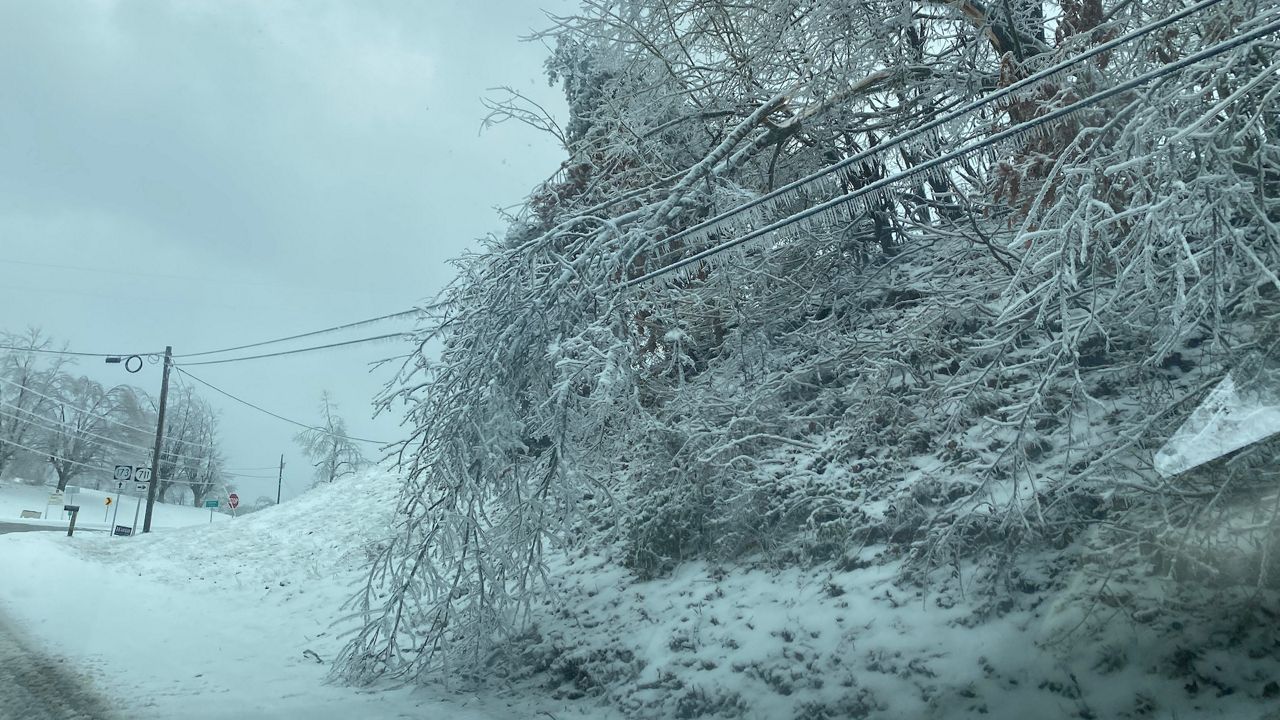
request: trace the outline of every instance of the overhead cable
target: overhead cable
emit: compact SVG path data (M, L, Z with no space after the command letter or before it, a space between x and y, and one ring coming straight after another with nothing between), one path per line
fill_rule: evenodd
M316 431L334 437L354 441L385 446L391 444L385 441L350 436L332 432L326 429L297 421L277 414L219 388L189 373L180 366L175 365L174 369L183 375L231 399L255 410L287 423L306 429Z
M65 356L104 358L113 357L143 356L162 355L164 351L158 352L103 353L80 352L65 350L54 350L50 349L3 345L0 345L0 350L6 350L18 352L27 352Z
M0 377L0 383L5 383L12 386L20 388L36 396L80 412L98 417L111 424L148 435L154 435L155 428L141 428L107 416L94 413L85 408L73 405L60 398L44 394L28 386ZM204 443L177 438L173 438L174 443L203 447Z
M921 174L1073 113L1101 101L1136 88L1189 66L1280 30L1280 19L1254 30L1155 69L1075 102L1019 124L953 151L920 163L908 169L869 184L856 190L818 204L733 239L686 257L622 283L625 288L649 281L795 223L848 203L858 198L881 190L904 179Z
M318 335L331 333L368 325L391 319L410 316L422 311L416 308L327 328L274 339L213 350L175 355L174 358L181 358L198 357L229 352L285 342Z
M90 464L59 456L0 437L1 442L20 449L50 457L62 462L91 470L112 473L111 467ZM174 479L161 479L160 482L168 484L197 485L214 485L215 481L204 482Z
M194 366L231 363L291 355L384 340L400 337L409 337L413 334L406 332L397 332L377 336L339 342L318 346L247 356L182 363L186 366Z
M0 415L29 424L46 431L54 431L59 428L70 428L74 437L89 437L118 447L142 452L149 456L153 453L153 448L138 445L113 437L101 435L49 417L43 416L7 403L0 402L0 406L10 407L24 414L32 416L36 419L29 419L0 409ZM186 455L170 452L162 452L162 459L195 461L201 463L207 462L210 458ZM275 479L276 476L254 475L220 469L220 473L233 477L257 479ZM165 438L170 442L175 438Z
M781 197L790 192L828 176L872 156L907 142L950 122L1015 93L1084 61L1109 51L1121 45L1156 31L1184 18L1218 4L1224 0L1203 0L1177 12L1070 57L921 125L908 130L799 179L735 206L719 214L665 238L663 242L672 242L717 225L728 219Z

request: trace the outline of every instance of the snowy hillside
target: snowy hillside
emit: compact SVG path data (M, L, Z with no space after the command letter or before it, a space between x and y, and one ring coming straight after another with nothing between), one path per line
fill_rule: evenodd
M435 714L467 720L517 720L528 716L513 698L395 690L358 692L324 684L331 660L341 645L340 607L360 580L370 546L387 529L397 485L391 476L373 471L344 484L321 487L288 503L244 517L128 538L86 533L69 539L59 532L0 535L0 577L22 578L22 583L0 582L0 609L55 655L71 659L124 717L155 720L307 717L319 720ZM555 704L533 700L540 707L562 712ZM191 509L207 523L209 513Z
M166 498L224 498L234 482L286 492L286 454L260 437L234 466L220 438L222 402L288 428L318 489L244 517L165 505L150 536L119 539L103 533L105 495L85 492L78 536L9 527L7 518L44 513L45 489L0 486L0 561L0 611L112 696L128 718L306 717L623 718L630 720L1186 720L1280 720L1280 0L1095 0L903 3L896 0L566 0L531 37L547 54L540 66L471 68L440 47L407 66L390 50L412 35L395 8L384 34L344 20L318 37L254 35L244 48L359 47L368 58L337 79L319 62L303 88L366 88L368 94L268 115L250 165L222 179L215 216L267 234L184 228L184 237L233 237L262 256L221 278L208 300L235 300L234 279L287 287L288 275L340 263L349 278L324 290L329 302L391 292L401 300L378 315L218 342L195 314L130 356L66 349L36 329L0 337L0 476L106 479L118 458L149 455ZM463 151L413 152L405 137L457 135L438 119L462 105L419 98L397 69L445 87L463 71L511 70L519 81L484 99L484 126L521 125L547 133L561 151L528 195L441 273L427 258L450 235L440 207L477 160ZM302 420L281 381L342 372L339 353L380 346L387 352L369 367L382 383L370 406L387 433L349 429L337 403L365 382L352 372ZM335 118L387 143L374 154L343 142L309 143L310 169L260 162L313 119ZM160 375L161 396L71 373L76 357ZM441 172L407 200L370 184L403 163ZM350 223L274 222L275 210L352 206ZM564 102L550 107L522 89L539 71ZM278 169L279 188L317 190L312 202L287 203L263 185ZM469 44L486 22L431 31ZM297 24L293 9L235 29ZM384 219L404 245L388 251L374 231ZM312 246L286 253L274 236L315 238ZM369 108L381 119L367 124L344 112ZM337 176L369 180L353 192Z
M494 671L567 697L599 698L635 717L1148 717L1261 717L1280 693L1280 469L1274 404L1280 379L1280 141L1274 114L1280 5L1235 2L937 4L788 2L768 6L638 0L619 5L587 3L539 37L556 42L545 66L570 107L562 124L513 99L496 114L547 125L565 144L566 158L500 236L458 261L458 279L433 302L383 406L405 408L403 516L368 570L364 624L338 657L338 678L358 683L462 676L481 687ZM1228 416L1214 409L1229 397L1250 400Z

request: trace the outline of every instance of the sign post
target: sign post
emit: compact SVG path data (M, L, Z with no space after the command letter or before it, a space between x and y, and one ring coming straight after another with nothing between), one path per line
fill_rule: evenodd
M118 511L122 492L126 482L132 478L133 474L133 466L125 465L117 465L114 467L113 478L116 483L117 493L114 504L114 510L110 524L114 527ZM107 504L109 507L113 505L109 498ZM112 536L121 534L116 532Z
M44 516L46 520L48 517L47 511L50 506L60 505L64 505L64 496L63 492L55 489L50 495L46 505Z
M141 496L136 497L135 511L135 515L132 527L137 527L137 521L138 521L141 504Z
M106 497L104 505L104 524L108 522L111 508L113 504L112 498Z
M218 508L221 502L217 500L205 500L203 506L210 509L210 523L212 522L214 510Z
M132 479L135 484L135 491L147 495L148 501L147 521L144 527L144 533L149 527L149 522L152 509L151 506L151 499L154 495L150 490L150 483L152 475L152 468L139 467L133 467ZM141 495L139 495L135 507L135 516L132 528L137 528L141 505Z

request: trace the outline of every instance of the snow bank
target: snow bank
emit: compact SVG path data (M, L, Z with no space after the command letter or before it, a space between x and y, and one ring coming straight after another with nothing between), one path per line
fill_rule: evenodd
M551 562L556 594L535 612L536 629L523 639L511 671L558 697L602 696L636 719L684 717L817 720L841 718L1057 718L1168 717L1265 718L1279 664L1247 659L1257 653L1188 651L1209 646L1190 615L1169 615L1167 623L1127 619L1110 606L1101 614L1077 566L1046 554L1043 574L1014 573L1007 606L984 611L974 605L979 583L968 566L926 591L894 582L901 567L891 557L872 552L838 566L778 569L686 563L668 578L638 582L605 553L581 550ZM1109 619L1103 627L1084 622L1093 614ZM1252 650L1265 652L1268 640L1263 636Z
M397 480L384 472L373 472L339 485L321 487L281 506L213 525L173 528L134 538L116 538L103 534L20 533L0 536L0 609L48 652L65 657L88 675L125 717L142 719L305 718L320 720L360 717L446 717L467 720L528 717L522 700L443 695L426 690L358 690L326 685L328 662L344 641L333 628L340 607L363 576L367 553L391 525Z

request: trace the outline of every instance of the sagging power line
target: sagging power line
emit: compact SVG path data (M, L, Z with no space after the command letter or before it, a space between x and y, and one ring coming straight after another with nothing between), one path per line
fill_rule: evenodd
M325 334L361 327L397 318L406 317L418 314L423 311L417 308L411 309L313 331L273 339L212 350L176 355L176 359L199 357L265 346Z
M184 366L194 366L220 364L249 361L311 352L396 338L411 337L413 333L405 332L397 332L376 336L309 347L256 355L192 362L184 362Z
M128 357L133 356L144 357L157 356L162 353L152 352L110 353L83 352L64 350L56 350L45 348L38 348L18 346L0 345L0 350L66 356L103 358L114 357Z
M275 413L221 389L204 380L189 373L181 366L175 364L174 369L181 374L228 398L257 411L282 421L305 429L317 431L338 438L353 441L385 446L391 444L386 441L349 436L330 432L326 429L300 422Z
M111 474L113 468L103 465L96 465L82 462L60 456L55 453L51 453L0 437L0 442L30 452L55 459L59 461L90 470L99 471ZM226 488L225 483L217 482L204 482L173 479L165 479L164 483L186 485L208 485L219 484Z
M22 414L17 414L0 409L0 416L7 417L36 427L46 431L70 430L67 436L89 438L114 446L113 450L120 451L127 450L148 453L153 452L150 448L93 432L66 422L61 421L0 401L0 407L7 407ZM207 461L209 457L192 456L162 451L162 457L167 460L180 461L182 460L203 463ZM273 476L255 475L227 470L219 470L220 473L232 477L251 479L273 479ZM100 415L95 418L103 419Z
M1032 86L1080 63L1113 50L1117 47L1150 34L1171 24L1223 2L1223 0L1203 0L1176 13L1138 28L1128 33L1092 47L956 109L838 161L813 173L752 199L739 204L717 215L664 238L663 242L674 242L698 233L711 230L728 220L779 199L790 193L824 179L850 166L909 142L958 119Z
M297 334L250 343L235 345L219 349L176 355L175 358L202 357L275 344L361 327L398 318L408 317L428 312L432 306L423 306ZM7 345L0 345L0 350L78 357L109 358L142 357L158 359L163 355L163 351L134 352L88 352ZM392 333L383 336L290 351L285 351L278 354L291 354L295 352L306 352L349 344L355 344L398 336L405 333ZM234 358L219 362L228 362L277 356L277 353L241 358Z
M675 261L622 283L622 287L630 287L652 280L812 217L841 208L862 197L882 191L889 186L916 176L935 171L940 167L1074 113L1097 103L1174 73L1280 30L1280 19L1143 74L1038 117L1025 121L999 132L827 201L812 206L745 234ZM876 147L876 151L882 151L884 145ZM847 220L853 219L849 210Z
M152 434L155 429L144 429L107 416L94 413L85 408L66 402L64 399L42 393L29 386L0 377L0 382L15 387L21 388L26 392L64 407L89 415L93 415L113 425L144 434ZM173 437L172 441L179 444L203 447L203 443Z

